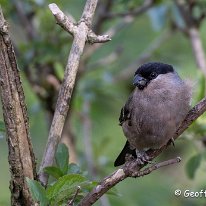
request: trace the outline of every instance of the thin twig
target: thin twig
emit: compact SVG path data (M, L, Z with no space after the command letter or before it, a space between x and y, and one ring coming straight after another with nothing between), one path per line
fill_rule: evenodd
M30 19L26 16L24 6L22 1L14 0L13 1L13 3L15 7L20 20L22 24L22 25L26 31L26 35L29 40L32 40L37 37L36 31L32 23L33 22L28 20Z
M184 31L186 31L187 36L188 36L192 46L194 56L198 67L203 73L206 78L206 61L205 54L202 41L200 35L199 31L198 29L200 24L193 15L194 12L189 11L190 7L183 1L181 0L175 0L175 3L185 23L185 26Z
M151 165L153 166L148 167L141 171L135 171L132 175L132 177L136 177L135 178L147 175L154 171L155 170L159 169L159 168L167 166L173 164L178 163L182 160L181 159L180 157L176 157L176 158L168 160L158 163Z
M142 14L147 11L147 10L153 6L154 2L153 0L146 0L143 5L132 11L131 11L124 13L117 13L119 14L111 13L104 13L102 18L105 20L109 18L113 18L112 16L118 17L122 17L116 25L109 28L107 32L105 33L107 34L111 37L112 37L121 30L125 29L126 26L134 21L135 17L136 17ZM83 60L87 59L98 49L103 45L101 44L96 44L89 47L86 47L86 52L84 53Z
M77 189L73 198L68 202L67 206L73 206L74 202L74 201L76 198L78 194L81 189L81 187L79 186L77 186Z
M125 12L113 13L105 13L105 18L113 18L118 17L133 16L137 16L143 13L147 10L152 7L155 2L154 0L146 0L142 6L138 7L137 8L130 11Z

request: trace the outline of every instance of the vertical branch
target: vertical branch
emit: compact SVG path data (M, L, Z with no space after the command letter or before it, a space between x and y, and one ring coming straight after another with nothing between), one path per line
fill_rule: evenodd
M61 137L63 128L68 111L72 93L74 86L81 55L85 46L86 41L90 41L90 43L99 42L97 43L109 41L111 39L107 35L99 36L96 35L92 32L90 27L92 23L92 20L97 3L97 0L87 0L85 6L82 16L78 24L73 24L67 16L58 8L56 4L50 4L49 7L56 19L58 24L68 32L74 36L74 38L70 53L68 59L63 81L60 89L53 119L49 134L48 140L42 161L40 168L39 178L43 185L47 186L48 176L43 172L43 168L49 166L53 164L54 157L57 145Z
M203 46L199 32L197 28L195 27L191 27L188 32L189 34L190 41L192 46L193 52L196 62L197 66L201 69L204 75L206 76L206 64L205 53L203 47Z
M192 16L192 9L195 7L189 7L190 2L185 3L187 2L180 0L175 0L175 3L183 19L186 26L185 30L189 37L190 43L191 41L192 48L196 63L199 68L203 73L206 78L206 63L205 54L199 31L198 29L200 24L200 18L199 20Z
M9 161L11 175L10 188L12 196L11 197L11 205L32 205L33 202L28 189L25 177L29 177L31 179L36 179L35 163L35 159L32 148L29 135L29 125L23 90L17 65L13 47L8 32L8 27L4 19L3 14L0 7L0 84L1 98L3 109L4 121L6 125L7 139L8 143L9 155L8 157Z
M76 35L74 38L74 42L73 42L68 61L66 68L65 74L59 94L55 111L52 123L49 134L48 140L43 158L40 169L39 180L45 185L47 184L48 176L42 171L44 167L46 167L52 165L57 145L61 137L62 132L66 117L69 108L69 104L75 82L78 67L81 54L82 54L86 39L86 32L84 23L80 23L80 27L79 27L82 31L82 35Z

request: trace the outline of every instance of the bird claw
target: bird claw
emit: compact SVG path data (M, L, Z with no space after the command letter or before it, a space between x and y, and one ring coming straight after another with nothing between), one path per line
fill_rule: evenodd
M136 160L138 164L143 165L146 163L148 163L152 164L152 161L150 161L150 157L147 155L145 151L140 151L136 150L137 159Z
M133 155L129 154L126 154L125 159L126 163L127 162L131 161L135 159Z
M174 148L175 146L174 138L172 138L168 141L167 145L168 147L171 143L172 144Z

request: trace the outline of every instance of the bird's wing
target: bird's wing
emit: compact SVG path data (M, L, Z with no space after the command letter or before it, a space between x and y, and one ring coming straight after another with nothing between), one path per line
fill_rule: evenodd
M119 125L122 125L126 120L130 120L131 118L131 114L130 103L132 99L132 96L130 96L124 107L122 107L120 114L119 121Z

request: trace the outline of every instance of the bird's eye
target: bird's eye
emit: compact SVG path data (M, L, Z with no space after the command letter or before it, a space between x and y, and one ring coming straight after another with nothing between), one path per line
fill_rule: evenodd
M157 73L156 72L152 72L150 75L150 78L153 79L157 77Z

